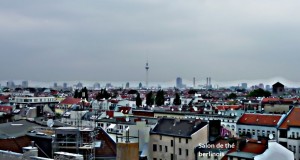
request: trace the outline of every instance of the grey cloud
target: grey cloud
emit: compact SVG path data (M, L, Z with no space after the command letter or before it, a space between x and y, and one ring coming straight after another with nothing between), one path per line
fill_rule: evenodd
M281 76L294 81L299 81L299 76L294 72L297 65L300 37L299 27L300 21L297 17L300 2L296 1L283 2L278 0L272 1L262 0L240 1L236 0L224 1L195 1L165 1L151 0L141 1L137 0L115 1L40 1L13 2L6 0L0 2L0 39L1 55L6 59L0 59L0 72L6 76L2 79L60 80L75 80L79 79L94 80L128 81L130 80L143 81L145 77L144 65L148 56L150 67L150 81L168 81L180 76L187 79L194 77L201 79L210 76L219 81L227 81L239 79L257 79ZM8 69L4 66L13 66Z

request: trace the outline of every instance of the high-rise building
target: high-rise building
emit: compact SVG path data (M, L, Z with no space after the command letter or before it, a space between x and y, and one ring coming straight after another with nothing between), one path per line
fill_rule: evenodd
M176 80L176 87L178 88L182 88L183 87L182 78L181 77L177 77Z
M15 86L14 82L12 81L8 81L7 83L7 87L10 88L14 88Z
M80 82L76 85L77 89L82 89L83 88L83 84Z
M261 83L257 86L261 89L264 89L264 85L265 84Z
M94 89L100 89L100 83L96 82L94 85Z
M110 88L113 87L111 83L106 83L106 88Z
M142 83L140 82L138 87L141 88L142 88Z
M241 83L241 88L243 89L247 89L247 83Z
M22 81L22 88L28 88L28 81Z
M63 88L66 89L67 87L67 83L63 83Z
M55 88L59 87L58 86L57 82L55 82L53 86Z
M129 88L130 87L130 83L128 82L127 81L125 88Z
M266 85L266 89L267 91L271 91L271 86L270 85Z

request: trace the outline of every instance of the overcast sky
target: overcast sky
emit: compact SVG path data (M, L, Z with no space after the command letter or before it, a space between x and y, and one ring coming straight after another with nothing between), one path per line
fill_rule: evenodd
M45 1L31 0L22 1L0 0L0 47L1 51L0 66L1 80L67 81L74 80L105 81L145 81L145 64L148 58L150 67L149 74L150 81L170 81L179 76L185 79L204 79L208 76L217 81L250 80L283 77L292 81L300 81L299 67L300 53L300 0L294 0L285 1L279 0L187 0L90 0L86 1L78 0L49 0Z

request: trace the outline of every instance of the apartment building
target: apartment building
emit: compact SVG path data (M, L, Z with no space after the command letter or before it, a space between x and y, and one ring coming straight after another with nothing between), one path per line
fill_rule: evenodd
M259 140L257 139L266 138L271 134L273 135L275 140L279 139L278 138L277 128L284 117L284 115L262 114L252 114L247 113L240 117L240 118L237 123L237 135L243 136L247 136L249 138Z
M181 119L163 118L158 121L156 126L150 131L149 150L149 158L152 160L195 160L194 148L200 144L208 144L208 123L200 120L201 119Z
M298 160L300 159L300 116L300 108L298 107L294 107L287 115L283 121L278 128L279 136L279 140L278 138L279 143L294 153L295 159Z

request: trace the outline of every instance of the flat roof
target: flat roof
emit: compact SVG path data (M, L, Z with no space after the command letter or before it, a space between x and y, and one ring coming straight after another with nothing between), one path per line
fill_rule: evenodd
M257 154L246 152L231 152L233 153L229 153L228 156L236 157L243 158L254 159L254 158Z

